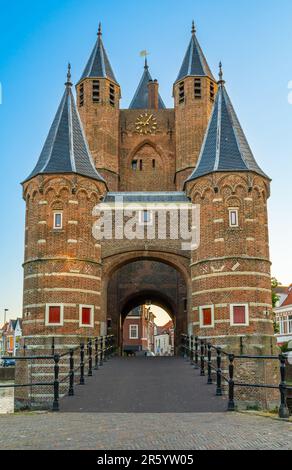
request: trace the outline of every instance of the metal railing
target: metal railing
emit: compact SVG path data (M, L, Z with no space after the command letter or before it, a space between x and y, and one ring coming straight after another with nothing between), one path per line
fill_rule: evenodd
M285 355L281 354L277 356L273 355L265 355L261 356L255 355L246 355L242 354L238 355L226 352L222 348L196 336L181 335L181 352L184 357L189 359L194 368L200 370L200 375L205 376L207 371L207 384L213 384L212 370L216 375L216 396L222 396L223 392L222 381L228 384L228 411L235 411L236 407L234 393L236 387L247 387L261 389L278 389L280 394L279 417L285 419L289 418L290 414L287 402L287 396L288 390L292 390L292 386L288 386L286 380L286 359ZM238 382L234 380L235 364L235 359L246 359L263 361L266 360L279 361L280 377L281 377L279 385ZM224 375L222 369L222 356L226 357L228 361L228 377ZM216 358L212 357L214 352L216 353Z
M52 411L59 411L60 407L59 403L60 399L60 385L68 381L68 396L74 396L74 389L76 382L76 375L79 371L79 385L85 385L85 373L87 367L87 377L93 377L93 370L99 370L102 365L110 359L116 353L115 337L112 335L107 336L92 338L69 350L61 354L55 353L55 339L52 337L51 350L51 355L42 355L26 356L27 346L24 344L22 356L6 357L0 357L0 359L12 359L16 361L52 361L53 374L54 380L51 382L33 382L17 384L8 384L0 385L0 388L18 388L50 386L53 388L53 396ZM68 373L60 380L60 361L68 357ZM79 359L77 366L75 358L77 353ZM62 367L67 364L63 362ZM42 364L38 365L41 369Z

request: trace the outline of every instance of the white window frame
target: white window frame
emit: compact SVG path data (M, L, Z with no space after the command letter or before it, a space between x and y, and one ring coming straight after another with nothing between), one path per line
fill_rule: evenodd
M139 339L139 325L135 324L130 324L129 327L129 339ZM135 327L136 331L136 335L134 337L132 334L132 327Z
M153 211L148 209L144 209L139 211L139 225L148 226L154 225L153 224ZM150 216L148 221L146 223L144 220L144 215L146 211Z
M237 327L245 326L249 326L249 304L247 303L237 303L233 304L230 304L230 326ZM245 323L234 323L234 307L245 307Z
M239 227L239 208L230 208L228 209L229 213L229 225L232 229L233 228ZM236 214L236 224L233 224L232 221L232 213L235 212Z
M45 326L53 327L56 326L63 326L64 324L64 304L52 303L48 303L50 304L46 304L45 315ZM49 320L49 311L50 307L60 307L60 323L50 323Z
M90 305L80 304L79 307L79 327L86 328L93 328L94 326L94 305ZM83 324L82 321L82 310L83 308L87 308L90 309L90 324Z
M214 328L215 324L215 320L214 305L206 305L204 306L200 306L199 309L199 314L200 328ZM204 325L203 318L203 310L205 309L211 309L211 325Z
M54 211L53 216L53 229L56 230L62 230L63 228L63 212L61 211ZM56 225L56 216L59 215L61 216L61 225L59 226Z

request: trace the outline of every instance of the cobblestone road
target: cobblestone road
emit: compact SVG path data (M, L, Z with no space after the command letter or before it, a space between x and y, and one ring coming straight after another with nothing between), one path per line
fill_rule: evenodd
M292 423L238 413L195 413L147 414L89 413L47 413L43 414L0 415L0 449L88 449L95 450L99 449L116 450L189 450L212 449L279 449L292 449Z

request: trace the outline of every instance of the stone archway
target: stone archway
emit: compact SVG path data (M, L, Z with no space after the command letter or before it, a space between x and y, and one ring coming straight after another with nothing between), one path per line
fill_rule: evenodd
M123 320L129 311L133 308L140 305L149 300L166 310L173 319L176 328L175 331L176 347L179 343L179 336L185 331L187 331L189 308L188 296L189 294L188 283L179 269L161 260L146 259L129 260L128 263L121 263L109 276L107 286L105 286L107 295L106 309L108 322L111 326L111 332L116 336L119 347L121 343L121 329Z

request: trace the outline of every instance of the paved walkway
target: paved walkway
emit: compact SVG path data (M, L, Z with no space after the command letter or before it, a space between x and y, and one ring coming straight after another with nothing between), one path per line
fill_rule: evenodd
M75 386L75 397L66 397L60 401L60 411L65 412L104 412L127 413L182 413L205 412L222 412L226 410L227 404L225 399L215 396L216 385L207 385L207 377L200 377L199 370L194 370L190 363L179 357L153 358L139 357L135 358L115 358L106 363L99 371L94 371L94 376L86 379L86 386Z
M30 414L0 415L0 431L0 449L24 449L45 450L49 449L66 450L78 449L87 450L180 450L227 449L292 450L292 424L275 420L236 413L195 413L147 414L87 413L47 413L43 414Z

